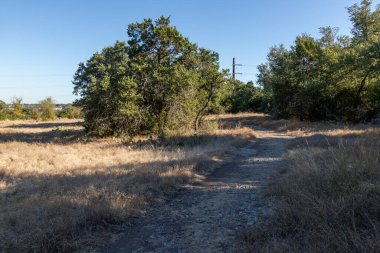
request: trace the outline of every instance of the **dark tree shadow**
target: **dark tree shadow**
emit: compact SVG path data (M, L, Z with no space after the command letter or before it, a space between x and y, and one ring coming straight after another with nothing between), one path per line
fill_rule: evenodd
M80 121L76 121L78 122L55 122L37 123L22 124L12 125L6 126L6 128L32 128L30 129L37 128L48 128L67 127L71 127L82 126L82 122Z
M254 128L255 131L265 131L270 130L274 131L283 132L298 130L302 130L308 132L318 131L325 130L336 130L348 128L351 129L367 129L377 127L376 125L368 123L357 124L340 122L338 121L321 121L319 122L303 121L288 119L274 119L269 115L250 115L244 116L245 115L237 117L232 116L219 119L220 125L222 129L227 129L234 128L237 126L242 126L247 127Z
M83 137L85 137L85 133L84 130L53 130L48 132L30 133L17 132L7 133L0 133L0 143L11 142L16 141L14 142L35 143L47 143L64 144L68 144L82 140Z
M367 136L370 134L356 133L341 134L333 135L323 134L317 133L319 134L315 134L308 136L302 137L298 137L292 140L287 149L308 148L316 148L327 149L333 147L338 147L342 145L345 146L350 146L355 145L359 142L363 143L364 142L369 144L367 145L373 145L373 140Z
M127 144L134 148L143 148L150 147L171 149L169 148L193 147L210 144L214 142L223 143L227 143L238 139L243 141L242 137L236 136L224 136L209 134L197 134L199 135L179 136L171 136L163 138L151 139L134 142Z

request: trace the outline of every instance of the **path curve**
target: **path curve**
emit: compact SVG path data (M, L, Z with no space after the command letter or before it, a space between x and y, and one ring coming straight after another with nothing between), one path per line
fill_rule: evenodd
M229 252L233 250L238 232L243 229L254 224L258 216L268 210L268 202L264 197L263 191L268 183L270 176L280 164L291 137L281 133L255 129L256 136L247 147L241 149L238 155L230 162L225 163L205 180L196 184L184 187L174 198L164 205L151 209L145 216L140 218L131 226L126 228L125 232L117 241L103 247L100 251L105 253L132 252L136 253L149 252L178 252L182 253L205 252Z

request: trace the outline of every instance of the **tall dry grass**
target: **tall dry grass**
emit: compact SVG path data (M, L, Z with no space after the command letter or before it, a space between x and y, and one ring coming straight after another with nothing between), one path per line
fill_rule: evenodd
M331 123L318 123L321 127L317 128L309 123L305 124L298 122L287 122L290 126L300 125L302 130L296 128L284 129L296 136L288 151L284 166L274 178L268 196L272 198L274 207L271 212L252 228L243 234L245 241L245 251L251 252L380 252L380 129L370 125L363 125L347 126ZM272 122L263 122L264 125L277 125Z
M127 221L131 217L140 215L152 201L161 201L183 184L200 179L253 136L252 130L245 128L232 128L221 130L210 130L197 135L191 134L169 137L164 140L152 140L143 138L130 145L119 139L91 139L84 135L80 122L69 120L39 123L29 121L9 122L0 122L0 252L69 252L83 248L96 242L93 231ZM102 241L106 238L107 234L102 234Z
M368 129L374 128L374 125L368 124L357 124L332 121L322 121L316 122L304 121L300 121L296 119L285 119L273 120L271 115L259 113L240 113L236 114L231 114L215 115L209 116L209 119L219 119L221 122L221 127L231 128L240 126L253 127L260 129L276 131L287 133L291 136L299 137L316 134L338 135L341 134L345 135L356 132L356 133L360 133Z

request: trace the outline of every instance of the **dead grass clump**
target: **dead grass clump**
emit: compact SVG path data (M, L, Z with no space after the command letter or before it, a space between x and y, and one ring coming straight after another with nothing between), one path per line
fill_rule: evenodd
M251 230L245 233L244 237L248 245L247 251L262 252L379 252L380 246L380 130L369 130L354 136L349 134L346 139L340 130L338 139L336 134L313 136L303 139L295 144L287 156L286 173L277 176L271 188L271 192L276 204L270 215L264 219Z
M162 140L141 140L138 145L125 145L122 140L102 139L88 141L77 121L58 121L41 123L28 121L18 122L0 122L0 252L70 252L82 249L100 240L94 236L93 231L98 231L102 228L120 224L144 212L151 202L164 200L183 184L199 179L225 158L226 151L232 152L252 137L252 130L238 128L205 132L199 135L175 136ZM101 241L107 240L107 233L102 232Z

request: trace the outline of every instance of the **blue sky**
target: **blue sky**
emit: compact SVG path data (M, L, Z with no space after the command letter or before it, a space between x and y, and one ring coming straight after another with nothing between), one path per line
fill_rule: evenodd
M222 68L230 68L233 56L237 58L237 63L244 64L238 71L246 74L237 77L243 81L256 80L257 66L265 61L269 48L274 45L282 43L288 45L292 43L297 35L305 32L318 37L318 28L327 25L340 27L342 34L349 34L351 25L345 8L360 0L209 0L148 0L140 1L94 0L36 1L1 0L0 5L0 99L9 102L15 97L22 97L24 102L31 103L36 102L48 96L52 96L59 103L71 102L76 98L72 93L71 79L79 63L85 61L95 52L106 46L111 45L117 40L128 40L126 30L129 23L136 22L148 17L171 16L172 23L186 36L199 45L219 52ZM375 0L374 4L379 4L380 0Z

